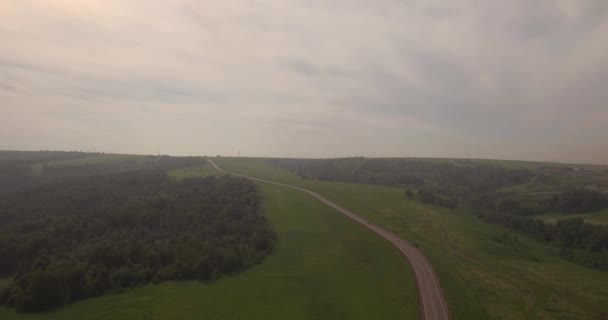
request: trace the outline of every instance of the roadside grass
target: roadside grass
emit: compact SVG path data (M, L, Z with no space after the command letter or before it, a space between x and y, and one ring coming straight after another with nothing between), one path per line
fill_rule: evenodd
M36 163L31 165L32 171L32 176L40 176L44 167L46 166L50 167L69 166L81 166L104 163L111 162L122 161L134 159L143 159L150 156L131 155L121 154L96 154L82 158L79 158L62 160L45 162Z
M306 195L295 190L264 184L259 184L264 200L264 213L275 228L278 237L276 250L260 264L241 273L226 277L208 285L195 281L165 283L137 288L120 294L108 295L93 299L82 301L52 312L37 314L20 314L11 309L0 308L0 319L6 320L55 319L144 319L148 315L153 319L335 319L417 319L416 288L411 269L403 257L382 239ZM174 171L171 175L179 178L212 174L205 166Z
M406 240L417 243L431 261L441 281L454 319L583 319L597 317L603 312L608 312L608 277L606 273L590 269L562 260L558 255L557 249L501 227L482 222L464 209L453 210L425 206L418 202L407 200L402 189L367 185L304 180L286 171L266 165L263 159L222 159L217 161L218 165L227 170L305 187L315 191L335 202L364 216L369 220L398 234ZM513 243L505 244L495 239L505 233L517 238Z
M588 213L569 214L565 213L548 213L535 216L533 217L541 219L548 223L554 223L558 220L576 218L582 218L587 222L591 224L603 224L608 225L608 208L600 211Z

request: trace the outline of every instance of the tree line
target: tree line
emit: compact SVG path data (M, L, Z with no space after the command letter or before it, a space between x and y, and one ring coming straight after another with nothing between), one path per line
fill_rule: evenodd
M32 152L10 151L0 151L0 195L9 193L23 188L46 184L51 184L67 180L76 179L99 175L143 169L153 169L168 170L181 167L203 164L205 160L199 157L142 156L82 165L76 165L52 166L45 163L56 161L82 159L101 155L81 152ZM42 168L39 176L32 176L32 165L42 163Z
M473 201L473 212L484 221L495 224L530 235L538 240L549 243L560 248L560 256L565 259L588 267L603 270L608 270L608 226L602 225L593 225L585 222L580 218L565 219L559 220L554 224L546 223L542 220L518 214L517 207L512 205L497 204L491 196L485 196Z
M420 190L416 193L418 200L422 202L430 205L434 205L448 208L453 209L459 207L459 201L455 198L442 197L437 195L431 191L424 190ZM412 199L414 198L414 193L410 190L406 190L405 194L407 198Z
M146 169L72 179L25 188L0 198L0 277L12 276L13 280L10 286L0 291L0 304L8 305L25 312L43 311L76 301L131 287L171 280L198 279L204 281L211 281L229 273L237 272L259 262L273 249L276 237L273 230L260 212L260 196L254 184L245 179L227 176L185 179L179 182L169 178L163 169Z
M458 197L467 197L471 192L478 193L485 193L502 188L506 186L526 182L533 178L534 174L524 169L513 170L494 165L481 164L473 165L469 160L462 160L458 163L437 162L415 159L391 158L377 158L373 159L361 158L345 158L343 159L273 159L267 160L272 164L293 172L306 179L315 179L329 181L337 181L372 184L399 187L406 187L423 188L428 191L447 196Z

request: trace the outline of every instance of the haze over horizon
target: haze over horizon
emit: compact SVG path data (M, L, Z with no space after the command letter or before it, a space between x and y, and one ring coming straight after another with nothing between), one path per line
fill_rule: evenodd
M347 1L316 1L242 0L226 2L205 1L81 0L7 0L0 5L0 149L31 150L74 150L145 154L162 153L176 155L238 155L319 158L353 156L378 157L383 156L485 158L608 164L608 0L475 1L467 0L449 2L413 0Z

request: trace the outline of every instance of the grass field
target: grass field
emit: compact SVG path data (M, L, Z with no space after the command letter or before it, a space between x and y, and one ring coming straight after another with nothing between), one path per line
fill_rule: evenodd
M597 171L604 171L608 170L608 165L590 164L580 164L566 163L548 162L526 161L511 160L475 159L474 162L479 163L491 164L498 165L509 168L518 169L537 169L541 167L573 167L580 168Z
M471 164L484 165L496 165L508 168L517 169L537 169L543 167L570 167L581 168L590 170L608 172L608 165L604 164L578 164L570 163L548 162L531 161L511 160L487 159L449 158L436 158L414 157L402 157L390 158L384 158L387 159L405 159L415 161L419 161L435 163L441 163L467 166ZM366 158L348 158L354 164L364 162Z
M76 303L50 313L38 314L19 314L10 309L0 308L0 320L61 319L143 319L148 312L152 319L360 319L417 319L417 305L414 280L408 262L385 241L324 205L297 191L269 185L260 185L264 201L265 214L278 232L278 249L260 264L242 273L224 278L215 283L207 285L195 281L167 283L142 287L121 294L109 295ZM211 174L208 165L170 172L177 178Z
M316 191L339 204L361 214L371 221L392 230L407 240L417 243L433 264L442 282L454 319L590 319L608 311L608 277L605 272L595 271L560 259L555 248L529 239L519 234L515 243L509 245L493 240L494 236L509 232L504 228L484 223L465 210L451 210L439 208L428 208L417 202L406 200L401 189L375 186L302 180L286 171L265 165L264 160L248 159L221 159L216 161L224 169L306 187Z
M4 288L6 286L10 283L11 279L9 278L0 278L0 289Z
M587 222L593 224L608 224L608 209L597 212L589 213L569 214L561 213L549 213L536 216L538 218L542 219L546 222L550 223L554 223L558 220L562 219L577 218L582 218Z
M178 180L181 180L185 178L201 176L215 175L217 172L211 165L207 164L201 165L170 170L168 173L168 175Z
M122 161L131 159L144 158L147 156L130 155L120 154L96 154L82 158L70 159L54 161L46 162L42 162L31 165L32 169L32 176L39 176L41 173L44 166L52 167L63 166L80 166L96 164L118 161Z

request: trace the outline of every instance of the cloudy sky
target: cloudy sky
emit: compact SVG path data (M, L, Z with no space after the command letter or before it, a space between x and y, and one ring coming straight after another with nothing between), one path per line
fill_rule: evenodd
M0 149L52 149L155 154L158 145L162 153L180 155L216 155L273 156L306 157L369 156L424 156L523 159L596 163L608 163L608 0L495 0L432 1L428 0L242 0L220 1L167 0L1 0L0 5Z

